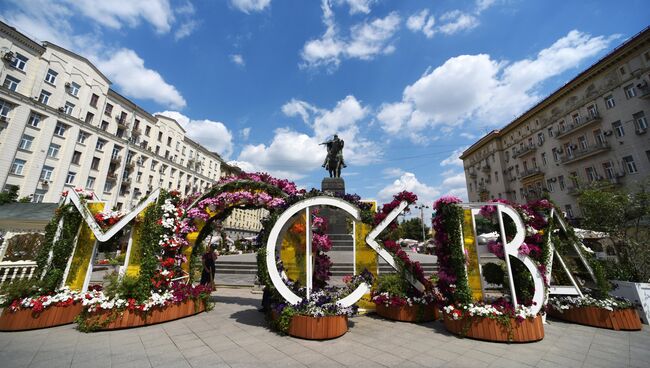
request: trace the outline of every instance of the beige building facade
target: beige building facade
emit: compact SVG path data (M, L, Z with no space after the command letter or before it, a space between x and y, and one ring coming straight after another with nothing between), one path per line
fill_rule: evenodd
M174 120L163 116L154 116L112 89L110 81L93 64L83 57L51 43L37 43L8 25L0 22L0 82L0 151L0 189L13 185L19 186L19 197L30 196L34 202L57 202L62 191L72 188L82 188L94 191L99 198L118 208L130 208L155 188L178 189L184 194L204 191L230 170L220 156L188 138L182 126Z
M571 218L581 217L576 199L581 189L595 182L629 190L635 189L636 185L650 176L650 136L648 124L650 117L650 26L621 45L562 87L501 129L490 132L466 150L461 156L465 172L469 201L479 201L500 198L522 203L539 198L546 192Z

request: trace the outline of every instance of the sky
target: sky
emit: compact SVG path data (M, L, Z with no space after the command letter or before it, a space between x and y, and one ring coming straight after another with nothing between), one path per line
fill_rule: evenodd
M175 118L186 128L188 135L246 171L263 171L296 181L303 188L319 187L327 173L321 166L327 150L320 144L336 132L345 142L344 156L348 166L343 172L347 192L384 202L403 189L415 192L426 206L445 193L467 198L462 162L458 158L462 151L492 129L499 129L648 25L649 3L645 0L628 0L620 5L610 1L442 0L221 0L217 1L163 0L134 1L126 0L3 0L0 4L0 19L38 41L49 41L72 50L90 59L113 82L112 88L136 102L146 110Z

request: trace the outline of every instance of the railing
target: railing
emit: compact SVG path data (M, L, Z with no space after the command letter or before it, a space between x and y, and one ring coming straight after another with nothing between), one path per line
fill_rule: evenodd
M610 150L610 146L608 142L604 141L605 142L600 142L592 146L579 150L572 151L571 155L563 158L561 162L564 164L578 160L606 150Z
M601 121L601 118L598 112L594 114L590 114L587 116L583 116L579 117L577 121L572 122L565 130L556 132L556 138L564 137L565 136L580 129L589 125L592 123Z
M529 144L531 145L524 146L521 150L516 150L512 157L515 158L523 156L531 152L532 152L536 151L537 147L533 144Z
M35 272L37 268L37 265L35 261L20 261L18 262L0 262L0 284L9 283L15 280L30 279L35 276Z
M529 169L525 171L524 170L520 176L520 179L524 179L531 176L532 176L543 173L539 167L534 167L536 168Z

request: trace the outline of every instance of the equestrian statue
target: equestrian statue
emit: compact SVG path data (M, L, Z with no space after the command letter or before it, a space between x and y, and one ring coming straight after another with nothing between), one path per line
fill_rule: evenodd
M347 167L344 161L342 152L344 145L344 141L338 138L338 135L335 134L332 139L328 140L325 142L321 143L321 145L326 145L327 149L327 155L324 162L322 166L328 170L330 178L340 178L341 168Z

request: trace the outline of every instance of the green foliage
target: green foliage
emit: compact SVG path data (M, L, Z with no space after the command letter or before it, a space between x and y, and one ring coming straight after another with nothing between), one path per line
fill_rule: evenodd
M23 197L22 197L17 201L20 203L30 203L32 201L31 197L27 196Z
M385 273L378 276L376 283L373 289L376 293L380 293L387 292L392 296L407 297L407 292L410 287L410 283L401 275L397 273Z
M617 262L612 260L599 260L600 265L603 269L604 274L608 280L616 280L627 281L634 280L638 279L638 275L632 265L626 262L626 263Z
M420 218L414 217L403 222L399 225L398 229L398 233L401 238L412 239L422 241L424 240L422 236L422 222ZM425 226L425 236L429 231L429 227Z
M149 296L150 292L150 288L145 289L141 287L140 281L139 277L124 275L121 281L119 280L119 276L117 272L113 272L104 278L105 282L104 292L109 298L115 298L118 294L120 298L127 299L132 298L136 300L146 300Z
M297 310L291 306L286 306L282 311L280 315L276 320L272 322L272 327L279 331L280 331L286 334L288 331L292 320L295 315L298 314Z
M9 203L13 203L17 201L19 187L14 185L10 185L6 190L7 191L0 192L0 205L3 205Z
M155 205L151 205L147 207L143 221L143 232L140 240L142 253L139 278L138 283L138 291L133 291L134 295L138 296L137 301L142 302L148 297L151 287L151 280L158 266L158 261L157 256L161 254L161 247L159 243L160 238L164 228L157 222L162 216L162 211L161 207L169 196L168 191L161 191L160 195Z
M453 302L464 304L469 304L472 300L471 289L470 291L467 275L465 271L465 255L463 251L462 240L463 208L455 204L441 206L440 210L441 214L435 214L442 217L442 226L446 233L450 241L449 248L450 250L449 265L451 269L455 270L454 274L457 276L456 287L453 297Z
M618 191L605 191L598 189L587 189L582 192L578 200L583 217L582 226L591 230L607 232L613 235L618 236L625 232L625 226L627 218L626 210L630 205L630 199L626 194Z
M10 283L4 283L0 289L0 294L4 296L0 299L0 307L4 308L10 305L14 300L40 295L42 285L41 281L36 278L24 279L16 280Z
M505 273L503 269L500 265L493 263L488 263L482 266L482 274L485 281L491 284L500 285L504 285Z

